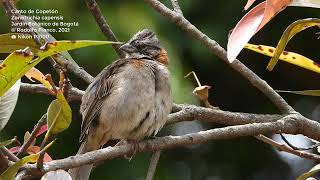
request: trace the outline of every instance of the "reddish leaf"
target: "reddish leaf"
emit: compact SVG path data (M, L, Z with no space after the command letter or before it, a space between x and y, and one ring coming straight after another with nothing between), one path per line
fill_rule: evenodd
M34 79L35 79L42 83L44 86L50 90L52 89L51 84L50 86L49 80L48 82L42 72L37 69L34 67L32 67L25 75L30 81L34 82L33 78Z
M251 6L256 0L248 0L247 3L244 8L245 11L248 10Z
M20 146L15 146L17 147L13 147L8 150L12 153L16 153L20 150Z
M38 146L30 146L26 151L27 153L31 155L31 154L35 154L40 152L40 147ZM44 158L44 162L48 162L52 161L52 158L48 155L50 154L45 153Z
M265 11L263 19L257 30L258 31L268 22L275 16L280 12L286 8L292 1L293 0L267 0L266 3Z
M277 14L290 4L291 0L268 0L259 4L247 13L238 23L232 32L229 38L228 43L227 49L228 53L228 58L230 62L234 61L240 52L249 41L253 35L259 31L266 24Z
M230 36L229 37L227 48L227 53L229 61L232 62L237 56L243 48L245 45L256 32L257 28L260 24L263 18L265 7L266 2L262 2L254 8L247 13L238 23L233 30Z
M31 146L25 151L29 154L35 154L39 152L40 152L40 147L38 146ZM15 146L17 147L13 147L8 150L12 153L17 153L20 149L22 147L18 146ZM49 154L45 153L44 160L44 162L48 162L52 161L52 159Z
M41 135L48 130L48 125L46 124L44 125L42 125L40 129L36 135L36 137L37 137Z

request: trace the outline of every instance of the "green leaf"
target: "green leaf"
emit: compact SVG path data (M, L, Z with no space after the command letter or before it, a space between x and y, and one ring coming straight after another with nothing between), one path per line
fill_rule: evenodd
M34 56L32 52L31 53L29 49L24 49L26 50L19 50L15 51L6 58L0 65L0 96L1 96L8 90L30 69L38 63L38 62L31 63L32 60Z
M63 131L68 128L71 122L72 116L71 108L62 93L61 90L58 90L57 95L57 99L52 101L48 108L47 115L48 130L46 134L46 137L57 134Z
M5 34L1 34L0 37L0 53L11 53L16 50L23 49L27 47L28 47L35 53L39 51L39 47L33 39L31 35L27 34L19 33L9 33Z
M52 42L48 43L41 48L41 50L36 53L37 58L33 60L34 56L28 47L23 50L19 50L15 51L6 58L0 65L0 97L19 79L29 70L40 62L45 58L52 55L70 50L90 46L101 45L118 43L119 42L101 41L90 41L84 40L86 41L60 41Z
M315 166L312 168L312 169L305 173L301 175L296 179L298 180L305 180L310 177L314 175L319 172L320 172L320 166L319 164Z
M39 56L39 58L44 58L62 52L80 48L90 46L100 45L113 44L120 44L119 42L103 41L94 41L84 40L81 40L77 41L63 41L49 42L47 43L43 46L41 48L42 51L37 52L37 56Z
M293 36L302 31L310 27L319 25L320 21L320 19L316 18L307 18L309 19L304 19L296 21L287 27L287 28L283 34L277 45L276 50L273 57L272 57L267 66L267 69L271 72L278 61L278 60L281 54L284 50L287 44Z
M32 19L28 18L24 18L26 19L25 22L29 23L31 29L35 29L38 31L34 32L42 39L40 40L44 40L44 42L52 42L57 41L51 34L47 32L47 30L42 27L36 22ZM65 52L64 52L59 53L67 59L67 60L72 62L75 63L75 62L69 53L67 51ZM22 17L26 17L28 16L23 16L22 14Z
M9 145L16 141L17 140L15 136L13 139L7 140L5 141L0 143L0 147L4 147Z
M24 164L29 163L33 163L37 162L37 160L39 156L39 154L34 154L24 157L11 166L5 171L1 174L0 179L7 180L13 180L18 171Z
M283 93L289 93L301 95L316 96L320 96L320 90L311 90L295 91L290 91L280 90L276 90L276 92Z
M24 157L12 165L5 171L1 174L0 179L7 180L13 180L15 176L19 170L24 164L29 163L33 163L37 162L38 159L41 153L47 150L54 142L53 140L51 143L50 143L46 146L39 152L36 154L32 154L28 156Z

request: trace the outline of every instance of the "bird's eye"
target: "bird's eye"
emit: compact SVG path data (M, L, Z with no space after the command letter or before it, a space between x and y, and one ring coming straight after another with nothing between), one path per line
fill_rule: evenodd
M136 47L141 47L142 45L141 41L136 40L132 42L132 45Z

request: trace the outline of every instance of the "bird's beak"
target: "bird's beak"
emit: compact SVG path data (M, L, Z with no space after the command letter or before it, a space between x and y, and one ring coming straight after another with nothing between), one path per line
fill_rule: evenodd
M133 46L127 43L123 44L121 47L120 45L120 50L121 50L128 53L135 52L136 48Z

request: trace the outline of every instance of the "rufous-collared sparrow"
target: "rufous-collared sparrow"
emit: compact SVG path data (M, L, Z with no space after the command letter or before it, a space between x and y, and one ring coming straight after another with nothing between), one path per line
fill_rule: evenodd
M172 106L171 91L169 79L168 62L167 52L161 46L154 32L146 29L138 32L126 43L119 48L126 53L126 58L120 59L114 62L102 70L102 71L87 88L82 98L82 103L80 109L83 119L82 123L80 140L82 144L78 152L80 154L98 149L107 142L112 139L127 140L139 140L145 137L155 134L162 128L165 123ZM84 180L88 179L93 165L87 165L71 170L72 178L78 180Z

